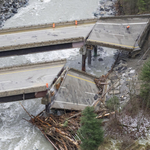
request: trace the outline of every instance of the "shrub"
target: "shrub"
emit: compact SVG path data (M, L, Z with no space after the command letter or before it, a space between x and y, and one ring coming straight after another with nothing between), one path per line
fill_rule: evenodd
M109 110L113 111L117 109L119 105L119 101L118 97L114 96L112 98L107 101L106 102L106 106Z
M101 120L96 119L96 114L94 112L94 108L92 107L87 107L83 110L81 120L81 128L79 130L78 134L80 138L82 143L81 144L81 149L84 150L96 150L102 142L103 140L103 130L101 128Z
M140 76L140 78L143 82L141 86L140 94L142 98L146 105L148 105L150 108L150 101L149 103L150 95L150 59L149 61L145 63L142 69Z

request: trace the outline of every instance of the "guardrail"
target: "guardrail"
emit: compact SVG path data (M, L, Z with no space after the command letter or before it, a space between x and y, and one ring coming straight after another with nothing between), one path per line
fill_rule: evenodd
M75 26L79 25L96 23L98 19L93 18L95 19L76 20L74 21L60 22L45 24L40 24L28 26L23 26L12 28L5 28L0 29L0 34L5 34L13 32L25 31L34 30L38 30L48 28L53 28L71 26ZM79 42L84 41L84 39L83 37L79 37L77 38L65 39L50 41L46 41L34 43L27 43L19 45L10 45L2 47L0 47L0 51L16 50L21 49L28 48L39 47L53 45L59 44L63 44L75 42ZM132 18L150 18L150 14L145 14L147 15L129 15L125 16L111 17L103 17L99 18L99 20L111 19L115 19ZM150 29L150 24L147 25L146 30L141 36L138 41L140 47L143 43L143 40L145 33L148 29L149 27ZM115 46L116 45L112 46L108 44L101 43L102 46L108 46L114 48ZM120 49L124 49L124 48L130 51L131 50L130 48L120 47ZM87 41L88 44L92 43L94 42L89 41ZM95 44L99 44L95 42L94 43Z
M55 28L60 27L66 26L77 25L75 24L79 25L86 24L95 23L98 21L96 20L112 19L130 18L150 18L150 14L146 14L142 15L131 15L121 16L117 16L111 17L113 16L107 17L101 17L98 19L95 18L82 20L83 19L79 20L72 21L60 22L51 23L41 24L33 25L25 26L21 26L10 28L1 28L0 30L0 34L5 33L11 32L22 31L38 29L50 28L54 28L54 24L55 24Z
M75 24L80 25L85 24L96 23L97 21L97 19L86 19L84 20L77 20L73 21L59 22L54 23L40 24L27 26L23 26L11 28L4 28L0 29L0 34L4 33L13 32L21 31L32 30L40 29L49 28L54 28L54 24L55 24L55 28L60 27L66 26L77 25Z
M36 67L44 65L52 65L65 64L66 63L66 59L62 59L58 60L48 61L36 63L26 64L18 65L7 67L2 67L1 66L0 71L3 72L14 70L12 71L16 70L21 69L23 68L24 69L29 69L27 68L31 67L29 68Z
M113 16L104 17L100 17L99 20L112 19L117 19L130 18L150 18L150 14L144 14L142 15L125 15L117 16L111 17Z

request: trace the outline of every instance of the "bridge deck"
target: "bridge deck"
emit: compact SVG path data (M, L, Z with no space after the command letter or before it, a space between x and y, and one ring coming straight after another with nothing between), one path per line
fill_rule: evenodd
M61 49L65 49L84 46L85 39L87 44L98 45L114 48L132 51L137 49L139 50L145 38L145 35L150 27L150 15L145 15L141 16L133 16L100 18L98 21L95 19L79 20L76 26L74 21L68 22L56 23L56 28L52 28L53 24L38 25L6 29L0 29L0 57L12 55L20 55L30 53L40 52ZM130 26L129 30L125 29L128 25ZM86 41L87 36L88 38Z
M55 28L49 27L36 29L19 31L4 32L0 33L0 52L11 50L21 49L25 48L38 47L52 45L62 44L66 43L83 42L86 37L87 37L89 33L92 29L95 23L91 22L93 23L81 24L77 25L62 26Z
M46 83L51 84L51 83L60 71L64 65L65 61L61 61L59 62L47 63L43 64L24 67L19 67L16 69L5 69L0 71L0 102L2 102L2 100L5 96L7 100L7 97L12 96L29 93L33 93L41 91L46 91L47 87L46 88Z
M82 110L87 106L91 106L94 102L96 99L95 100L95 96L98 92L98 89L94 81L94 80L96 77L91 75L74 69L70 69L64 79L55 97L54 102L52 102L51 108L59 109L78 110Z
M114 18L113 19L107 18L109 19L102 19L100 20L96 23L94 28L89 36L87 40L87 43L92 44L100 45L114 48L123 49L131 51L135 49L139 49L140 47L139 42L140 44L140 39L142 36L144 31L148 28L149 24L149 18L122 18L118 19ZM127 30L126 26L130 26L131 27Z

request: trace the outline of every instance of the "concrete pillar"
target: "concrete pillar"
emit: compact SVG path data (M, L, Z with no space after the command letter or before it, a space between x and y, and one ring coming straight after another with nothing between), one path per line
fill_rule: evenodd
M88 50L88 63L90 66L91 62L91 50Z
M45 104L45 110L48 115L50 112L50 106L49 108L50 104L49 102L46 106Z
M85 70L86 58L86 54L84 55L82 55L82 71L87 71Z
M94 46L94 57L97 57L97 46Z

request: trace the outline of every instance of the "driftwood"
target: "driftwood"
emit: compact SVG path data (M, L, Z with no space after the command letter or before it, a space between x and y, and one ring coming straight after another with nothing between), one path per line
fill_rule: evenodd
M106 113L102 115L96 117L97 119L110 116L110 115L115 114L115 110L114 112L108 113Z
M66 121L79 115L81 115L81 112L78 113L64 120Z

